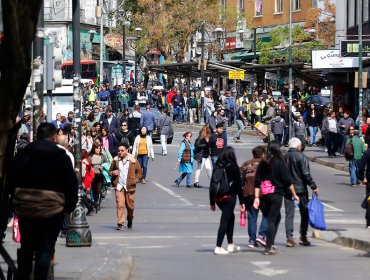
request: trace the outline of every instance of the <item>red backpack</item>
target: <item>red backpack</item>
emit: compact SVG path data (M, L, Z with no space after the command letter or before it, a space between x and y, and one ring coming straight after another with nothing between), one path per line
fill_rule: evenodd
M82 179L83 185L84 185L84 189L86 190L91 188L91 185L95 175L94 169L93 169L91 164L87 163L84 161L81 163L86 165L86 171L85 175Z

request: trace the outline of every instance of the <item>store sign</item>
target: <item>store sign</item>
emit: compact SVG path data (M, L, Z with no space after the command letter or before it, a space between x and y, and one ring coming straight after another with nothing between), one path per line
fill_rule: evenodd
M341 56L344 57L358 57L359 55L359 41L357 40L345 40L340 42L340 46ZM365 57L370 57L370 40L363 40L362 43L362 56Z
M244 72L243 70L241 71L229 71L229 79L240 80L244 80Z
M235 49L236 47L236 37L229 37L225 39L225 43L224 48L226 50Z
M340 52L340 50L312 50L312 69L327 69L350 68L358 68L359 66L358 58L354 57L341 57Z
M122 35L116 34L108 34L104 36L104 41L105 45L106 45L113 48L117 49L118 48L122 48L123 44L123 39Z

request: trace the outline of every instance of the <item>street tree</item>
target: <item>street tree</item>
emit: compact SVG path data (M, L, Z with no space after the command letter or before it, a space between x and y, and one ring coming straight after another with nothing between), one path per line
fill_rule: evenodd
M306 19L306 23L305 28L312 28L315 32L316 38L322 42L320 43L329 47L335 43L335 31L336 25L335 27L336 15L336 6L334 0L321 0L321 4L314 8L312 8L308 11Z
M3 32L4 36L0 45L0 139L0 179L1 199L0 197L2 218L4 218L4 201L7 197L8 191L6 188L6 175L9 169L9 164L14 153L14 149L17 130L16 119L21 107L24 95L31 76L31 48L32 42L35 37L37 21L42 2L42 0L1 0L2 12L0 15L0 19L3 23Z

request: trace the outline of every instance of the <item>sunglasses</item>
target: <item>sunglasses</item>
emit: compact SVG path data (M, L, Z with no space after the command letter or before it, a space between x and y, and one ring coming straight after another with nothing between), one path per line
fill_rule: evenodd
M128 126L126 124L122 124L121 126Z

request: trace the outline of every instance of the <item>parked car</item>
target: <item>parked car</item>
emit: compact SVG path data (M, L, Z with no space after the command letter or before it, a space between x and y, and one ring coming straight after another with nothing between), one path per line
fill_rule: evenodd
M314 95L307 98L307 104L314 103L316 107L330 106L331 105L331 101L329 97L326 96Z

